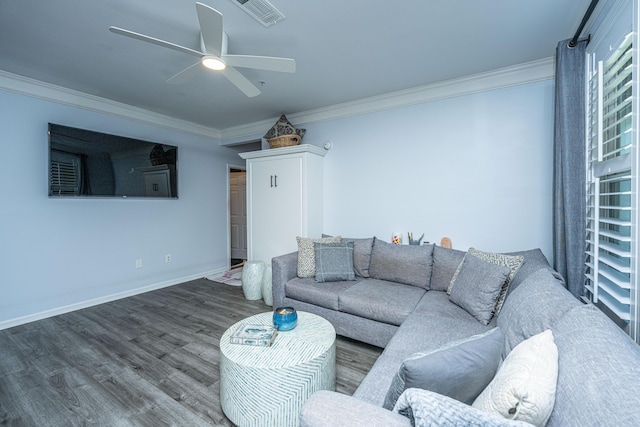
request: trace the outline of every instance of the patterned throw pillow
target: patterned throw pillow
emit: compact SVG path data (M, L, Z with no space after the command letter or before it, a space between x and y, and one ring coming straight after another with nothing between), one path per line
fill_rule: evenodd
M401 395L393 411L409 418L412 426L426 427L431 426L464 426L519 427L532 427L526 422L508 420L494 414L485 412L446 396L427 390L415 388L409 388Z
M315 256L316 262L316 273L315 278L316 282L342 281L347 280L355 280L354 263L353 264L354 243L343 241L339 243L314 243Z
M505 299L511 282L524 262L524 257L520 255L518 256L513 256L496 253L485 252L470 248L468 253L484 261L503 266L510 267L511 272L503 285L495 305L494 314L497 315L501 309ZM447 292L449 296L462 267L464 260L462 261L458 267L448 287Z
M263 138L267 139L283 135L298 134L302 139L307 129L298 129L294 127L284 114L278 119L278 120L268 131L263 137Z
M337 236L328 238L308 238L297 236L298 252L298 262L297 271L298 277L303 278L315 277L316 273L316 265L315 258L314 243L337 243L341 242L342 238L341 236Z

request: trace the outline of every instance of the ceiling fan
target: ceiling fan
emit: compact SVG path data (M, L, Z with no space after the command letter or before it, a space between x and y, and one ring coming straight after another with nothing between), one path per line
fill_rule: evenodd
M202 51L199 51L125 29L113 26L108 28L111 32L154 44L199 57L200 61L181 71L166 81L170 83L180 83L186 81L193 72L201 65L221 73L248 97L253 97L258 95L262 92L238 71L233 67L256 69L292 73L296 70L295 60L288 58L271 57L250 55L232 55L227 53L228 38L223 29L223 17L221 13L207 5L197 2L196 6L200 29Z

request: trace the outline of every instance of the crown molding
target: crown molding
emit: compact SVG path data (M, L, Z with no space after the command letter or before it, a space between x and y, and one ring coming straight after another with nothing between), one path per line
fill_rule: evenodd
M403 107L492 90L553 79L555 74L555 61L553 57L552 57L487 72L399 91L298 113L287 114L288 118L299 126ZM263 134L278 117L274 118L248 124L227 128L221 130L221 145L233 144L244 137L253 137Z
M0 70L0 90L11 92L61 104L80 108L91 111L108 114L173 130L181 131L209 138L220 140L222 134L219 130L178 119L107 99L18 75Z
M300 126L403 107L497 89L552 79L554 75L554 57L543 59L487 72L427 85L297 113L288 114L288 118ZM247 124L227 128L220 130L196 124L129 105L10 73L0 70L0 89L61 104L116 116L166 128L190 133L214 139L222 145L232 145L250 138L254 139L259 138L273 123L277 117Z

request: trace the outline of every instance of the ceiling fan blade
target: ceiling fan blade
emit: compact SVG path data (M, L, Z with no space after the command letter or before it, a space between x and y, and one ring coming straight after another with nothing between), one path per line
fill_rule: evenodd
M195 56L200 57L205 55L201 52L166 41L149 36L138 33L128 30L113 26L108 29L114 33L129 37L160 46L168 48Z
M228 66L222 71L222 74L247 96L250 97L255 97L262 92L240 73L232 67Z
M166 82L170 84L181 84L186 82L192 78L196 73L199 69L201 62L196 62L196 63L186 68L179 72L175 75L168 79Z
M268 57L264 56L242 55L224 55L222 58L228 65L236 67L257 69L281 72L294 73L296 70L296 64L295 60L288 58Z
M205 51L209 54L219 57L222 55L223 35L223 17L221 13L207 5L197 2L196 5L201 35Z

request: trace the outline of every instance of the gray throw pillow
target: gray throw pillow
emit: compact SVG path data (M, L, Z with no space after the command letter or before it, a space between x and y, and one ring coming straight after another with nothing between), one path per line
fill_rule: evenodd
M315 278L316 282L342 281L345 280L354 280L355 276L353 262L354 242L341 242L339 243L314 243L315 256L316 262L316 273Z
M477 250L474 248L469 248L468 254L475 256L486 262L509 267L511 271L508 278L504 283L497 300L494 309L494 314L499 314L509 289L510 284L513 279L524 262L524 256L513 256L504 254L481 251ZM462 265L462 262L454 274L447 292L450 294Z
M494 328L487 332L454 342L432 351L415 353L403 361L394 378L385 398L384 407L392 410L398 398L407 388L418 388L433 391L470 405L492 380L498 368L501 358L503 343L503 334L500 328Z
M429 289L433 256L433 245L394 245L375 238L371 258L371 263L369 271L371 278L406 284L416 286L425 289Z
M490 322L494 314L495 305L501 290L511 271L509 267L499 265L484 261L469 253L465 256L449 298L451 302L463 308L477 320L486 326Z
M374 238L342 238L342 242L354 242L354 247L353 258L354 270L356 275L365 278L369 278L370 274L369 270ZM333 236L323 234L322 237L324 238Z

